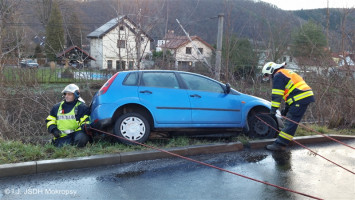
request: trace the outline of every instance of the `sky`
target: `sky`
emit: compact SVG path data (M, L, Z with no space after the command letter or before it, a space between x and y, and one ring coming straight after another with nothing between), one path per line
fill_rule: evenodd
M261 0L261 1L276 5L279 8L285 10L292 10L309 9L326 8L327 6L327 0ZM329 0L329 7L332 8L355 8L355 0Z

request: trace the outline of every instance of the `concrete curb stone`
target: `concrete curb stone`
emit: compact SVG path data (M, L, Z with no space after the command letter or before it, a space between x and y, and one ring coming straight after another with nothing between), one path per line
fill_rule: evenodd
M109 154L107 155L99 155L83 157L73 158L56 159L50 160L41 160L36 162L36 173L50 172L52 171L67 170L74 169L85 168L89 166L92 167L96 167L104 165L120 164L120 155L118 154Z
M150 150L148 151L126 152L114 154L98 155L75 158L70 158L47 160L34 161L19 163L0 165L0 178L5 177L34 174L55 171L76 169L83 168L95 167L133 162L174 157L175 156L168 153L156 150ZM244 145L240 142L221 143L202 145L198 145L165 149L166 151L183 156L190 156L204 154L208 154L229 152L233 152L241 150L244 148L248 148L255 149L264 148L266 144L270 144L276 139L266 139L264 140L256 140ZM314 143L327 142L331 140L322 136L316 135L314 136L307 136L295 137L294 139L303 144ZM338 140L355 139L355 136L339 135L328 135Z
M36 161L31 161L27 162L18 163L10 164L6 164L0 165L0 179L1 177L12 176L25 175L32 174L36 173Z

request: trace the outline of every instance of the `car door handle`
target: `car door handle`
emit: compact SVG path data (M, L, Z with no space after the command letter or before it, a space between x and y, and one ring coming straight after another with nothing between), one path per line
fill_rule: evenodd
M152 92L147 90L143 90L145 91L140 91L140 93L147 93L152 94Z
M201 98L201 96L197 94L194 94L189 96L192 97Z

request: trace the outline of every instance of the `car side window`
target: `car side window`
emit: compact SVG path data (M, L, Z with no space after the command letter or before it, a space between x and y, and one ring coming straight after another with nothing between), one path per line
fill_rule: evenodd
M220 84L216 82L211 80L204 77L197 76L192 74L188 74L182 73L181 76L186 84L189 90L197 90L211 92L220 93L224 93L224 90Z
M123 85L125 85L132 86L137 85L138 79L138 73L135 72L133 73L128 74L123 83Z
M142 76L142 85L149 87L157 87L170 88L179 89L179 85L176 77L174 73L170 72L144 72Z

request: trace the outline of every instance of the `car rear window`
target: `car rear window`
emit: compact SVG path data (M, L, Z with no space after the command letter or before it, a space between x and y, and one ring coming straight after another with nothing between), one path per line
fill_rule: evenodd
M136 72L132 72L134 73L129 73L125 79L123 83L123 85L133 86L137 85L138 81L138 73Z

